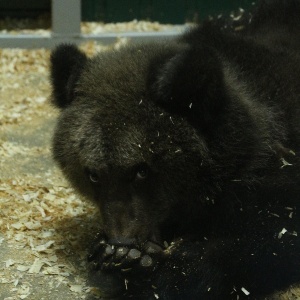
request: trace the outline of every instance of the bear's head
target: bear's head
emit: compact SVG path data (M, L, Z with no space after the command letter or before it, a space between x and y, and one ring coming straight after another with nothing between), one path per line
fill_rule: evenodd
M218 167L213 165L208 148L206 136L211 133L212 122L215 128L227 97L223 96L223 80L218 62L211 64L211 60L218 61L211 52L207 52L205 59L201 58L201 63L185 58L194 54L187 46L172 43L137 45L113 51L103 52L91 59L72 45L61 45L53 52L51 58L52 101L61 111L53 141L53 156L66 176L79 193L95 202L100 210L104 232L111 241L127 242L151 240L159 241L162 235L165 240L168 234L174 235L175 230L184 231L189 225L201 218L201 204L206 202L213 189L211 185L211 175Z

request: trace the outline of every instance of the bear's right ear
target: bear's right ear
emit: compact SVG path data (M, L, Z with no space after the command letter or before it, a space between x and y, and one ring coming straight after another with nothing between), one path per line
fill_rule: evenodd
M65 108L71 103L74 98L74 92L77 81L88 59L86 55L83 53L74 45L63 44L59 46L52 52L50 60L51 66L52 99L53 104L60 108Z
M165 59L165 61L157 64L156 69L152 67L151 74L149 77L150 95L156 103L170 113L173 113L186 118L195 128L199 128L203 132L210 133L222 119L225 109L228 105L229 101L228 93L225 84L223 68L220 58L214 49L203 45L195 45L187 46L178 51L173 57Z

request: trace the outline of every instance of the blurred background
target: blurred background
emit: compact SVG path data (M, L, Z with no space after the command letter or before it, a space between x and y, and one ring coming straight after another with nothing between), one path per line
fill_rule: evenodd
M246 9L251 6L253 1L249 0L174 0L170 1L166 0L132 0L128 1L120 0L81 0L82 12L82 21L111 23L112 22L127 22L135 19L139 20L156 21L161 23L182 24L188 22L198 21L210 15L214 16L223 13L228 13L241 7ZM33 0L29 1L11 0L0 0L0 18L40 18L42 17L50 19L51 11L51 0Z

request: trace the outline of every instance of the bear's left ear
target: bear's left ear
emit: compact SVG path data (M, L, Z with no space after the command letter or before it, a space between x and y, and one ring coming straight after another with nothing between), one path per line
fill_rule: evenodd
M150 92L155 102L169 112L177 114L184 117L194 126L203 131L209 131L219 121L228 102L227 92L224 83L224 78L222 65L219 58L213 49L203 46L188 46L180 51L171 58L169 58L154 71L155 75L152 74Z
M65 108L72 102L74 98L74 94L76 83L88 59L86 55L79 50L75 45L63 44L59 46L52 52L50 61L51 65L51 72L52 94L52 100L53 104L60 108Z

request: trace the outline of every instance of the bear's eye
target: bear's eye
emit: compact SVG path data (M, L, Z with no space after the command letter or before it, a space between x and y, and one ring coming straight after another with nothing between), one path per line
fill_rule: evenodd
M147 166L145 165L141 165L143 166L139 166L137 169L136 174L136 180L143 180L147 178L149 173L149 170Z
M93 183L98 183L99 181L99 176L94 172L89 172L89 173L88 177L89 175L89 180Z

